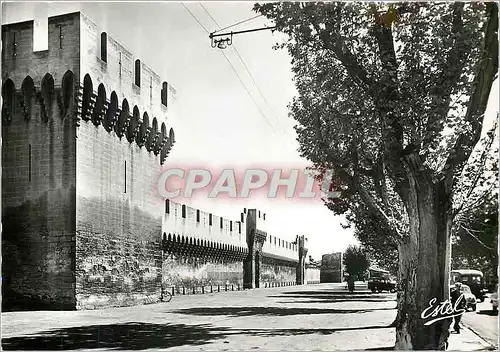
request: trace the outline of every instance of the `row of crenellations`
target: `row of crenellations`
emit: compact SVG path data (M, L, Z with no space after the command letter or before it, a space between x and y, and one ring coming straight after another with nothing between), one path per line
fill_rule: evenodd
M107 91L111 91L110 86L115 87L119 97L137 95L137 99L130 102L134 105L138 105L141 110L150 110L153 115L161 116L166 111L170 101L175 98L176 90L130 51L107 34L99 29L97 25L84 15L78 12L48 17L48 24L46 28L35 26L33 20L23 22L7 24L2 26L2 50L3 72L29 72L34 81L40 80L47 71L47 60L56 73L54 79L59 82L63 73L69 69L74 72L78 80L82 80L79 72L90 72L92 76L96 76L98 83L104 83ZM45 49L35 51L35 33L39 30L47 30ZM16 82L22 77L11 77Z
M170 200L165 200L165 213L163 225L163 232L188 236L204 240L214 240L233 245L242 246L246 247L246 227L245 220L246 208L242 214L241 221L234 221L190 207L184 204L177 203ZM262 248L262 252L296 260L298 257L298 245L268 234L265 242ZM264 221L265 214L261 212L258 221ZM257 222L257 228L259 227Z
M246 229L245 224L240 221L232 221L188 206L184 204L176 203L166 199L165 204L165 213L163 227L163 232L182 235L192 237L196 239L217 241L226 244L246 247Z

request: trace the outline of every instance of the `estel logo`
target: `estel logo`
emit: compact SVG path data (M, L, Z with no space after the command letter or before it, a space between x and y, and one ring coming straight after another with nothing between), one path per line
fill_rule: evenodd
M180 197L191 198L194 192L208 191L208 198L215 198L223 196L230 198L248 198L251 192L261 191L267 189L267 198L277 198L279 194L279 187L286 188L285 198L331 198L340 198L340 192L336 191L332 192L332 182L334 174L334 170L327 170L322 173L317 171L306 169L302 171L298 169L285 170L281 169L268 170L260 169L247 169L242 172L234 169L223 169L216 177L212 176L213 172L205 169L191 169L187 171L180 168L171 168L161 174L158 181L158 193L162 198L171 199ZM321 180L321 185L318 185L318 180ZM318 188L321 192L314 192ZM288 174L287 178L284 174Z
M438 321L455 317L456 316L464 314L467 311L464 309L459 309L460 304L461 300L465 299L462 293L457 300L454 305L448 300L445 301L438 304L436 304L438 298L433 298L429 303L429 307L424 310L421 314L422 319L426 320L425 325L430 325Z

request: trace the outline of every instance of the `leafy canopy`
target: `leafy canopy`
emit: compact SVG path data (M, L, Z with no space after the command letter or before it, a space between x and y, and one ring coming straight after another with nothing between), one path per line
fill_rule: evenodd
M328 200L328 207L338 214L344 214L367 234L370 229L381 229L396 242L409 233L408 203L412 200L408 175L412 173L428 176L431 183L443 183L445 192L451 197L460 179L464 165L480 137L485 108L498 63L498 42L487 16L497 10L496 5L481 3L420 3L376 4L352 2L306 3L281 2L255 5L254 10L273 20L278 30L286 34L288 39L276 47L287 49L291 57L295 83L298 93L290 105L290 114L298 123L296 127L301 155L312 161L317 169L333 168L341 182L342 200Z
M351 276L360 278L364 276L369 267L369 262L365 250L361 247L351 245L347 248L343 254L343 259L345 267L346 272Z

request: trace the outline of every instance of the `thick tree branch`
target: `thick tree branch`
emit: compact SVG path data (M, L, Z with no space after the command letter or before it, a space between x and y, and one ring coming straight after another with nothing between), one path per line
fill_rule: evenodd
M384 161L394 178L397 189L401 190L406 187L407 183L406 175L401 160L403 153L403 129L399 120L400 117L397 110L400 99L398 76L397 71L398 65L394 46L394 42L392 32L392 23L388 23L376 17L373 32L378 44L380 58L382 66L381 71L381 77L377 85L376 104L377 110L381 118L384 144ZM403 199L404 194L399 194Z
M463 132L458 138L445 164L443 171L442 176L452 175L469 157L480 138L484 116L492 85L498 70L498 4L491 2L486 5L489 12L489 18L486 27L486 33L484 41L483 52L481 63L476 76L474 86L475 88L466 113L465 120L471 127L472 133Z
M498 250L496 248L492 248L483 243L477 236L472 233L473 231L474 230L470 229L464 225L462 224L460 224L460 227L465 230L467 234L468 234L473 238L480 244L485 248L489 249L490 250L494 251Z
M362 182L359 181L357 177L350 175L345 169L346 164L344 164L334 155L330 152L329 147L325 142L322 137L321 129L318 116L316 125L315 127L318 139L319 146L323 151L325 153L327 162L332 165L336 166L335 171L335 175L341 179L345 183L350 185L359 195L370 210L373 215L385 224L400 238L404 236L384 210L370 194L366 189Z
M351 175L342 167L337 167L335 170L335 175L341 179L345 183L350 185L357 193L361 198L368 208L373 216L375 217L389 228L390 228L393 233L397 235L398 239L401 239L404 235L399 229L391 218L387 214L387 213L378 203L366 189L364 184L360 182L358 178ZM325 153L327 154L327 160L335 159L335 158L328 149L325 149Z
M495 138L494 132L497 128L497 124L495 121L493 128L489 131L494 133L488 133L487 135L489 139L487 140L479 158L480 165L474 165L475 172L471 183L468 187L467 193L462 199L461 203L454 212L455 215L461 212L467 202L478 185L479 181L483 175L486 164L488 160L488 155L490 151L491 146Z
M375 172L373 172L373 178L376 190L383 203L385 209L389 209L390 208L387 187L385 177L384 165L383 165L382 161L380 161Z
M392 219L388 216L386 211L376 203L377 202L366 189L362 182L360 182L356 174L354 175L349 174L345 169L349 164L344 161L337 158L330 150L329 146L324 139L321 129L321 123L319 114L316 114L314 129L315 129L319 146L327 156L328 163L336 166L335 173L340 179L348 184L355 189L364 202L368 207L373 215L381 221L397 235L398 239L402 239L403 235ZM359 172L359 166L357 162L352 167ZM357 160L357 153L354 149L354 160Z
M375 82L370 78L366 69L358 62L357 57L343 44L347 41L339 33L337 28L330 28L331 24L326 27L323 31L311 17L311 22L319 36L324 48L325 49L335 54L336 58L340 61L350 76L369 96L374 97L374 92L376 91Z
M425 137L423 141L423 146L425 150L436 138L440 134L444 127L444 121L446 120L448 112L450 108L451 96L453 90L461 76L463 65L467 57L469 49L466 44L468 37L464 30L462 15L465 3L463 2L455 2L453 6L453 17L450 35L455 37L454 43L447 56L447 60L441 75L441 79L432 89L432 93L440 103L429 117L427 121L426 129L424 133Z

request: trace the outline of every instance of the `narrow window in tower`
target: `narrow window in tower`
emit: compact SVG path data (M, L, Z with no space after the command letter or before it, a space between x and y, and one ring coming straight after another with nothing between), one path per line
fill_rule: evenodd
M151 92L153 92L152 81L152 77L150 77L150 88L149 86L150 90L150 99L152 100L153 93Z
M212 226L212 214L209 214L209 226Z
M127 164L125 160L124 165L124 193L128 192L127 191Z
M33 51L36 52L48 50L48 18L45 12L43 11L39 12L35 12L37 13L34 20L33 33Z
M14 31L13 36L13 55L14 57L17 56L17 45L16 38L16 34Z
M182 218L186 218L186 206L184 205L182 205Z
M32 176L32 148L30 143L29 145L29 152L28 150L29 155L28 160L29 164L28 166L29 182L31 182Z
M233 229L233 224L231 220L230 222L230 230L232 233Z
M223 218L220 218L220 227L222 230L223 226Z
M161 95L161 104L167 107L167 103L168 93L167 95L168 86L167 82L163 82L162 86Z
M200 222L200 210L197 209L196 212L196 221L199 222Z
M60 42L59 48L62 49L62 44L63 36L62 29L62 25L59 24L58 26L59 30L59 44Z
M139 59L138 58L135 62L135 85L139 87L140 87L141 81L141 64Z
M121 78L122 68L122 54L120 51L119 56L119 75Z
M102 32L101 35L101 59L102 61L107 63L107 34L106 32Z
M165 204L165 212L166 214L170 214L170 206L169 199L166 199Z

